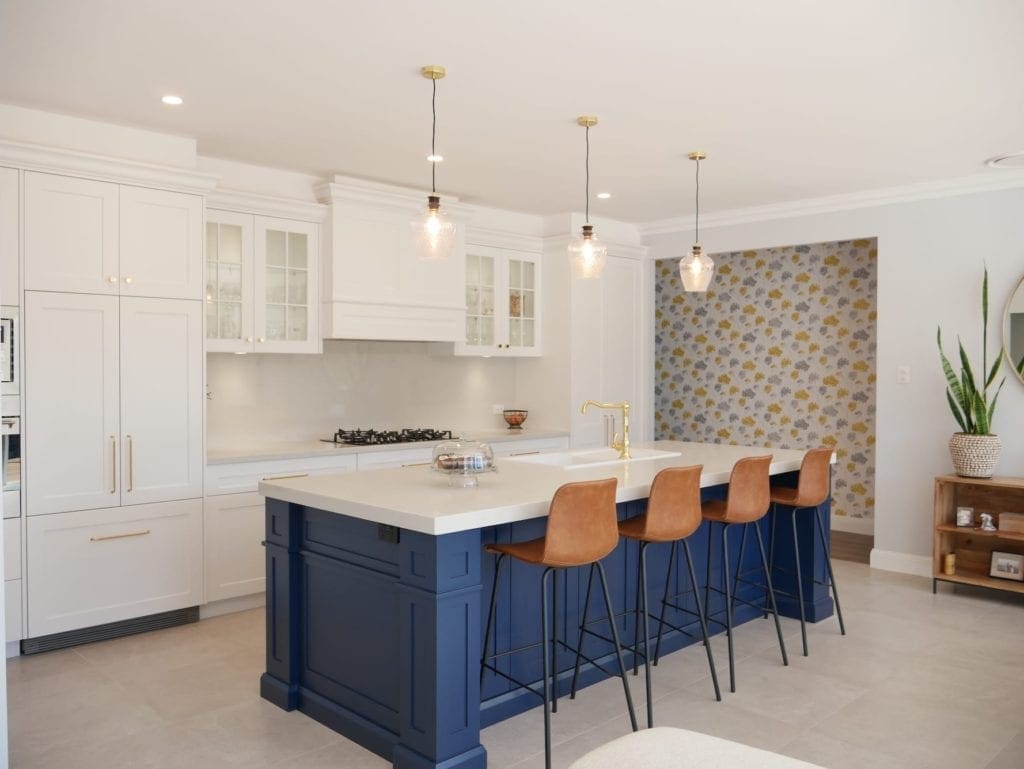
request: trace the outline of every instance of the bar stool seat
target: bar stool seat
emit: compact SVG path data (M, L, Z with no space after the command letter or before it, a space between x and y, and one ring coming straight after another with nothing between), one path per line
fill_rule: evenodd
M757 457L745 457L736 462L731 472L726 501L715 500L702 503L702 518L712 524L718 524L721 529L722 585L721 590L711 584L712 552L712 531L708 531L708 552L705 609L708 621L722 626L726 629L729 661L730 691L736 692L733 632L733 609L736 602L747 604L773 615L783 664L789 665L771 581L771 573L759 521L768 513L770 507L769 472L772 455ZM758 606L738 596L740 583L745 581L741 573L746 532L751 527L755 532L766 590L766 601ZM740 546L736 574L731 576L728 542L728 528L734 525L743 526L744 536ZM724 622L716 618L710 604L711 591L724 595Z
M481 683L488 670L521 687L542 696L544 708L545 767L551 768L551 712L557 710L557 665L552 671L558 644L577 654L577 674L586 625L590 593L595 571L599 574L628 710L633 730L638 728L604 569L600 561L614 550L618 543L617 519L615 500L616 478L602 480L568 483L559 487L552 498L544 537L517 543L491 543L484 546L484 551L498 556L495 571L481 657ZM496 651L489 655L488 650L491 640L501 566L508 556L525 563L545 567L541 577L541 641L512 651L518 652L534 646L541 646L543 662L542 695L529 684L517 680L490 662L503 654ZM587 565L591 566L586 601L581 620L579 641L575 649L557 637L558 595L557 578L558 570ZM552 583L552 598L554 620L549 627L548 582ZM576 679L574 674L573 687L574 695Z
M796 584L796 594L775 587L774 592L797 599L799 607L803 656L808 656L808 647L804 598L804 581L801 567L797 520L798 510L814 510L814 525L819 535L824 553L828 576L828 581L812 579L813 583L826 585L832 592L841 634L845 636L845 628L831 561L829 542L825 535L824 526L821 515L821 506L830 498L831 482L831 460L834 451L830 448L818 448L806 452L801 463L797 487L770 486L773 517L777 519L779 505L790 508ZM770 563L773 571L786 573L774 563L776 519L772 521L771 532Z
M637 602L633 613L635 618L634 655L634 675L637 671L637 659L642 656L644 660L647 702L648 728L653 727L653 703L648 618L652 616L648 608L647 551L650 544L672 544L665 576L665 586L659 618L658 643L653 660L657 663L663 631L666 625L679 632L691 635L687 630L667 622L665 616L668 606L696 615L700 623L701 637L705 646L716 699L721 699L716 670L698 590L691 552L687 540L701 525L700 479L703 465L662 469L655 477L649 493L646 512L618 523L619 536L638 542ZM677 550L681 542L686 559L696 612L672 602L683 594L669 596ZM641 627L643 647L640 651Z

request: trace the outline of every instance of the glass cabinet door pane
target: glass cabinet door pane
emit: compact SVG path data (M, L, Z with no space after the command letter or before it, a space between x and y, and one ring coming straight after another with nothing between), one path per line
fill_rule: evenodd
M284 304L286 299L286 285L285 270L271 267L268 267L266 271L266 295L265 300L269 303Z
M218 224L214 222L208 222L206 226L206 257L208 261L217 261L218 257Z
M480 285L493 286L494 284L494 261L493 257L480 257Z
M535 266L533 262L523 261L522 264L522 287L526 289L535 289L534 279L535 281L534 274Z
M206 335L208 339L215 339L219 338L218 312L218 307L217 302L211 300L207 300L206 305Z
M523 317L532 319L536 317L535 312L534 303L535 291L524 291L523 296Z
M213 301L218 297L217 278L217 266L215 262L207 262L206 289L206 297L207 301Z
M303 310L308 303L307 274L305 270L289 270L287 280L287 291L288 303L292 305L303 305Z
M509 260L508 266L509 274L509 288L522 288L522 262L518 260Z
M523 347L532 347L535 345L534 336L534 320L523 320L521 342Z
M241 272L241 266L237 264L233 264L221 263L218 268L219 284L219 291L217 298L222 300L241 301L242 295Z
M266 336L268 340L275 341L283 341L287 338L286 325L286 309L284 305L268 304L266 307Z
M240 302L222 302L220 308L220 339L241 339L242 306Z
M219 236L218 259L222 262L228 262L236 264L241 264L242 260L242 229L239 225L219 224Z
M266 233L266 263L269 265L285 267L287 261L286 252L286 233L275 230L268 230Z
M520 347L522 344L522 320L517 318L511 318L509 321L509 344L514 347Z
M478 285L480 277L480 257L474 254L467 254L466 259L466 281L467 285Z
M288 321L287 336L288 340L293 341L305 341L307 338L307 320L306 307L302 306L301 307L289 306L287 309L287 317Z
M307 265L307 236L303 233L290 232L287 237L288 239L288 256L287 263L289 267L306 269Z

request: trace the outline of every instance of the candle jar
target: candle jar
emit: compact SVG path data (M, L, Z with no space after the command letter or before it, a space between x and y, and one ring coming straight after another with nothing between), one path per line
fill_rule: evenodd
M955 553L949 553L945 555L944 560L943 572L947 575L954 575L955 571L956 557Z

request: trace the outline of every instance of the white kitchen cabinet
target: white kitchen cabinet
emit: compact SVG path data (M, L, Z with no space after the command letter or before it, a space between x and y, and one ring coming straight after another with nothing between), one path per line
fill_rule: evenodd
M262 542L265 537L265 497L255 492L211 496L204 501L204 522L205 530L204 545L206 601L223 600L262 592L265 588L265 554Z
M536 356L541 354L540 256L536 254L481 245L468 245L466 256L466 326L464 339L455 345L455 355L516 356Z
M208 465L205 474L205 494L209 496L256 491L260 481L286 477L353 471L357 469L357 455L353 453L341 453L316 456L266 460L228 462Z
M22 555L21 518L3 519L4 575L4 580L9 581L22 578Z
M25 485L28 516L202 496L202 367L201 304L192 301L126 298L26 291L25 335L26 358L25 419L33 438L26 442Z
M423 448L388 450L362 453L358 454L358 467L359 471L401 467L420 467L427 468L430 464L433 454L433 446Z
M194 195L35 172L25 172L25 289L36 290L200 300L202 293L202 198Z
M203 288L202 243L203 200L196 195L121 185L120 190L119 220L120 224L119 267L121 282L120 295L200 300Z
M72 512L27 518L28 637L34 637L197 605L203 602L203 519L202 499Z
M496 458L567 450L569 446L568 436L563 437L539 438L528 438L512 440L489 442Z
M20 306L19 275L19 183L18 170L0 167L0 305Z
M23 632L22 609L22 579L8 581L4 582L5 594L5 629L7 642L17 642L24 638Z
M330 204L330 249L324 260L325 338L461 342L465 333L465 210L449 196L442 197L441 206L457 223L458 229L452 252L446 260L420 261L415 254L409 222L425 208L426 197L418 191L336 176L335 181L321 186L317 191L321 201Z
M272 352L317 353L320 348L318 326L319 224L211 209L207 211L206 309L207 350L211 352Z

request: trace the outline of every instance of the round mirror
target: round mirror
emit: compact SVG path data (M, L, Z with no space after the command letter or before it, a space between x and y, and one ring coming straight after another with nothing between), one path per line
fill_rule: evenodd
M1004 315L1003 330L1003 344L1008 364L1016 373L1019 379L1024 383L1024 277L1018 283L1007 303Z

